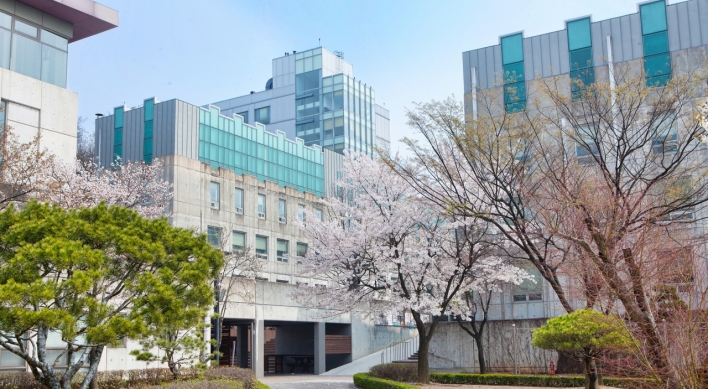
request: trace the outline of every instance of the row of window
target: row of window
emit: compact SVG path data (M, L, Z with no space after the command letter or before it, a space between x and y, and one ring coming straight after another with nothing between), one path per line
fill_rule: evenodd
M254 110L255 122L266 124L270 124L270 106L265 106L267 107L258 108ZM236 114L243 117L243 123L249 123L249 111L245 111Z
M210 207L213 209L220 209L220 183L216 182L210 182ZM242 188L234 188L234 212L238 214L244 214L244 193ZM267 210L266 205L266 194L258 194L257 199L256 210L258 218L265 219ZM278 206L278 221L281 223L287 223L287 201L284 199L279 199ZM305 220L305 216L304 211L306 206L302 204L298 204L298 218L303 221ZM318 219L322 220L322 209L315 209L315 213Z
M269 237L264 235L255 235L255 253L257 258L264 260L269 260ZM291 254L290 249L290 241L283 239L276 239L276 259L278 262L287 263ZM223 250L222 233L222 228L214 226L207 226L207 236L209 243L216 247L221 247ZM243 251L246 247L247 238L245 232L236 231L232 231L232 250L237 251ZM307 243L297 242L295 246L295 255L298 257L303 257L306 255L308 246Z
M0 66L30 77L61 87L66 88L68 52L68 39L50 32L30 23L16 19L9 15L0 12Z

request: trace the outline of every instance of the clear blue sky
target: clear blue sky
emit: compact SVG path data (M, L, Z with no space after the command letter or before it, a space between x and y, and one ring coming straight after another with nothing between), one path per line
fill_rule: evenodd
M271 75L271 60L293 50L301 51L318 46L318 37L326 49L343 51L346 60L354 65L354 75L376 89L376 103L383 104L391 111L392 150L402 147L395 141L412 133L405 123L405 111L415 102L443 99L451 95L462 98L462 52L496 44L500 35L521 30L531 36L562 29L566 19L592 14L595 21L635 12L637 0L520 0L473 1L371 0L352 1L266 0L259 1L230 0L98 0L103 4L120 12L120 27L69 45L68 89L79 93L79 115L90 118L86 125L92 130L94 113L111 113L113 107L125 104L130 107L142 104L143 99L154 96L160 100L177 98L197 105L201 105L261 90Z

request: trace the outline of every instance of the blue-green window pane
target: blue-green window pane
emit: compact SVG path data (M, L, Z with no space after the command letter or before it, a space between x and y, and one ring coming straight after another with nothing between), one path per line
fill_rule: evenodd
M122 158L122 145L114 145L113 151L114 153L114 157L117 158L115 159Z
M648 56L660 53L664 53L669 51L668 36L667 31L663 31L647 35L643 37L644 56Z
M592 66L592 47L587 48L575 50L570 52L570 63L571 71L580 69L584 69Z
M667 83L671 78L671 74L665 74L667 75L663 75L651 77L647 77L646 81L646 85L649 87L665 86Z
M571 71L570 75L571 79L571 85L574 91L583 88L594 83L594 68L588 68L574 71Z
M16 72L39 80L41 75L42 53L42 46L39 42L17 34L13 34L12 41L12 52L10 69Z
M144 120L147 121L153 120L154 116L154 99L148 99L150 100L145 100L144 105Z
M507 113L513 113L523 111L526 109L526 101L522 101L524 102L519 102L511 104L506 104L505 107Z
M153 145L153 139L151 138L144 140L144 154L148 154L152 155Z
M588 18L567 22L567 27L569 50L576 50L582 48L591 47L591 34L590 19Z
M641 5L640 8L641 20L642 34L646 35L661 31L667 30L665 1L658 1L653 3Z
M144 134L144 138L152 138L153 136L153 122L152 120L150 121L145 122Z
M671 70L670 53L664 53L645 57L645 71L647 77L651 77L670 74Z
M516 34L509 36L503 37L501 40L503 65L505 65L517 62L523 61L523 39L521 34Z
M520 62L509 65L503 65L504 77L504 84L514 83L519 81L523 81L525 79L524 74L524 62Z
M123 119L124 109L123 107L119 107L114 109L114 128L123 127Z
M504 86L504 90L505 104L509 104L514 103L520 101L526 101L526 93L525 82L524 81L513 84L509 84Z
M122 128L120 129L115 129L114 132L114 144L119 145L123 144L122 143L122 138L123 132Z

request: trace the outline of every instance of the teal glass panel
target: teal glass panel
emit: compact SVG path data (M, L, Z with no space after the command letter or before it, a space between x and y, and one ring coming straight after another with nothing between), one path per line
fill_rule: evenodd
M571 85L574 89L577 88L583 88L594 83L594 68L588 68L574 71L571 71L570 75L571 79Z
M519 102L511 104L506 104L505 107L507 113L512 113L524 111L526 108L526 103L524 100L523 102Z
M525 82L522 81L514 84L504 85L504 92L505 104L509 104L517 102L526 100L526 93Z
M122 158L122 145L114 145L113 151L114 153L114 157L115 159Z
M592 47L581 49L570 52L570 63L571 71L591 67L593 63L592 60Z
M667 75L663 75L651 77L647 77L646 84L649 87L656 87L665 86L671 78L671 74L665 74Z
M503 65L511 64L517 62L523 61L523 40L521 33L501 38L502 55Z
M153 120L154 116L154 103L155 103L154 99L149 99L144 101L144 120L146 121Z
M569 49L571 51L583 48L590 47L592 43L591 40L591 35L590 18L583 19L572 21L567 23L567 29Z
M644 36L643 39L644 56L649 56L660 53L664 53L669 51L668 36L668 31L659 32Z
M645 57L645 68L646 76L649 77L664 75L671 73L670 53L664 53Z
M123 132L122 128L118 129L115 129L114 132L114 144L118 145L122 145Z
M504 77L504 84L514 83L516 82L525 80L524 69L524 62L519 62L509 65L503 65Z
M123 127L123 119L124 109L123 107L119 107L114 109L114 128Z
M144 138L152 138L153 136L153 121L151 120L145 122L144 131Z
M666 13L666 8L664 0L642 5L640 7L642 34L646 35L661 31L667 30Z

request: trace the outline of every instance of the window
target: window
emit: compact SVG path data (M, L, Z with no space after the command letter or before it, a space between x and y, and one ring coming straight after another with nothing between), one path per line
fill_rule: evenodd
M0 134L5 130L6 122L6 120L7 104L5 100L0 100Z
M646 4L640 6L641 27L642 31L643 41L644 67L646 79L646 85L650 87L655 86L662 86L666 84L671 77L671 62L668 41L668 34L666 16L666 3L662 0Z
M256 238L256 254L257 258L267 260L268 258L268 237L257 235Z
M573 99L578 100L583 96L587 87L594 83L594 72L592 54L592 42L591 35L590 18L585 18L573 21L567 23L567 30L569 46L571 93Z
M286 200L280 199L279 200L279 204L278 211L279 219L278 219L280 223L285 223L287 222L286 211Z
M114 131L113 162L120 162L122 159L123 118L124 112L124 107L118 107L114 109Z
M520 33L501 38L503 73L504 100L506 111L510 113L521 111L526 108L526 94L524 68L523 45L523 37Z
M243 214L243 189L237 188L236 187L234 191L235 205L235 212L238 214Z
M296 92L298 93L303 92L309 90L316 89L320 87L320 82L321 78L319 69L296 74Z
M209 243L213 246L217 247L221 247L221 228L219 227L211 226L207 226L207 238Z
M597 156L599 153L599 149L595 139L594 133L590 126L586 125L579 128L576 131L577 140L576 145L576 150L579 163L586 164L592 162L593 156Z
M662 122L658 124L656 132L652 141L652 152L655 154L662 154L674 152L678 149L676 123L676 112L670 112L662 118L657 119Z
M266 217L266 196L263 194L258 194L257 211L258 218L263 219L267 218Z
M695 210L692 205L693 201L692 195L694 186L693 179L689 176L677 177L673 182L666 182L659 187L660 193L657 193L663 201L665 207L675 210L668 215L661 218L662 221L670 221L693 220Z
M232 234L232 246L233 250L237 251L241 251L245 249L246 245L245 243L246 241L246 234L243 232L233 231Z
M318 220L323 221L323 217L322 210L320 209L316 209L315 212L318 219Z
M277 239L277 261L280 262L288 262L289 248L289 242L286 240Z
M216 182L211 182L210 185L210 207L213 209L219 209L220 195L220 184Z
M264 124L269 124L270 122L270 106L261 108L255 110L255 121Z
M244 111L236 114L239 115L243 117L243 123L248 123L248 111Z
M531 264L526 262L516 263L516 265L527 272L532 278L530 279L525 279L520 285L513 285L513 302L542 301L542 279L539 270Z
M296 245L296 255L299 257L305 257L307 253L308 246L307 244L298 242Z
M143 160L147 163L151 163L153 155L153 127L154 105L154 99L149 99L144 101L144 143Z
M302 204L298 204L298 216L299 220L304 222L305 220L305 212L304 214L305 209L305 205Z

